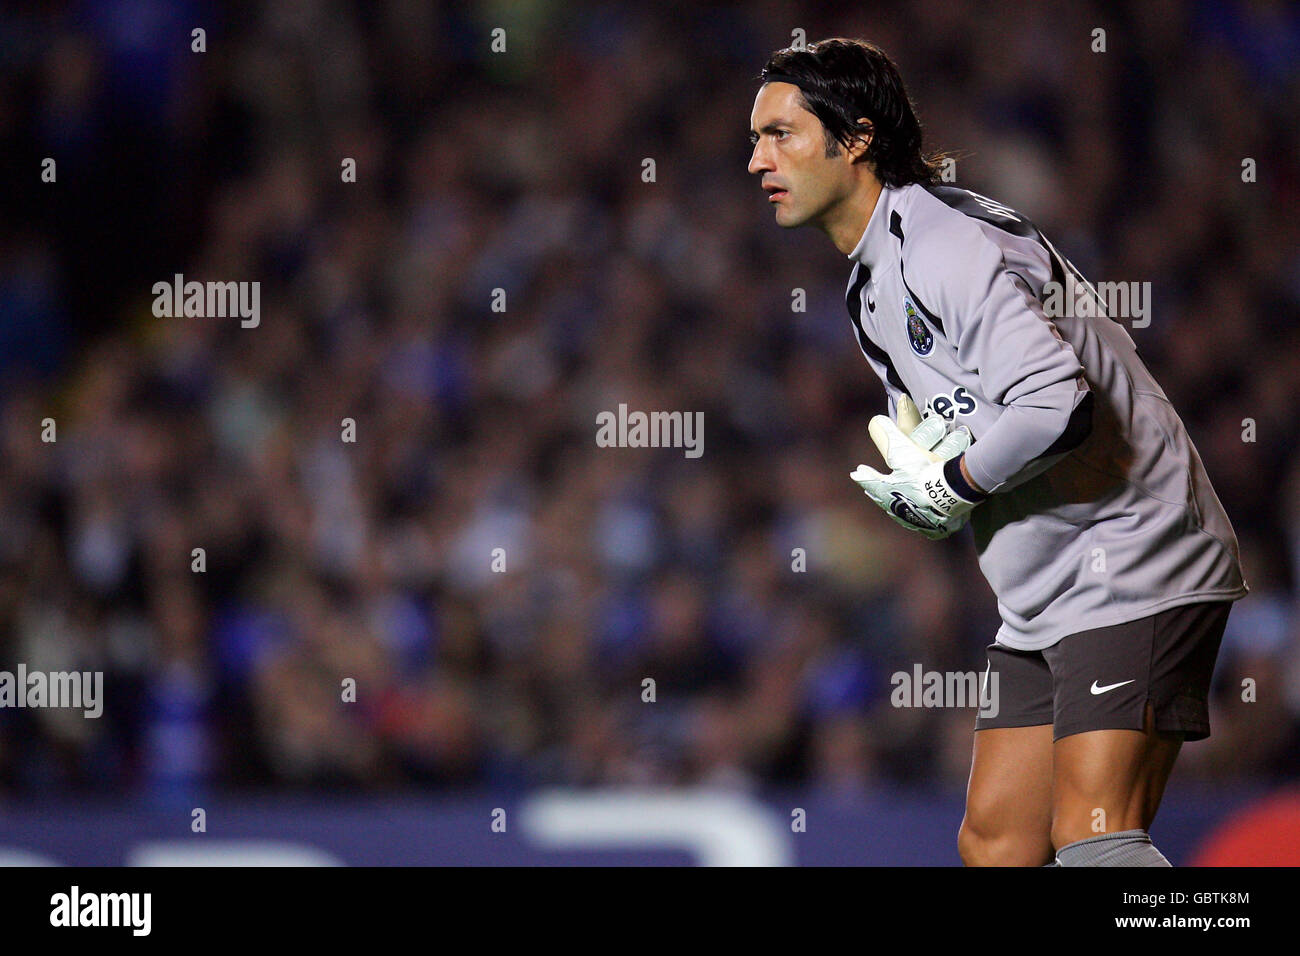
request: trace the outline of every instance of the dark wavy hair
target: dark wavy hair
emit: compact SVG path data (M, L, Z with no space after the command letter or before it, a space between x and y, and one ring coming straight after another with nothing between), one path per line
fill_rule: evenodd
M819 118L824 128L828 158L840 154L837 143L846 147L867 128L858 124L857 117L866 117L871 123L872 137L865 155L883 186L896 187L912 183L937 184L944 153L925 155L922 151L922 129L897 67L881 49L861 39L831 38L815 42L802 49L785 48L771 55L758 78L767 83L770 74L785 74L799 80L802 97L808 110Z

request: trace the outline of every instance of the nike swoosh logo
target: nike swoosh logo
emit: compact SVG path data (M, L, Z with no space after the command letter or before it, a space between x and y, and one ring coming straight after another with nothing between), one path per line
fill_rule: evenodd
M1099 687L1095 679L1090 689L1092 695L1099 695L1128 684L1132 683L1136 680L1134 679L1124 681L1102 687Z
M874 312L875 308L875 304L872 300L870 296L868 296L866 301L870 312Z

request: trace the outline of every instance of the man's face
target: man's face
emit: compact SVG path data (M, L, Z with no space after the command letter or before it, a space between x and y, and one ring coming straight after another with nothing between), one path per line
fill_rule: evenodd
M751 140L755 146L747 171L760 175L770 203L774 206L777 225L792 228L819 220L826 211L850 193L853 187L852 155L840 148L837 156L827 157L824 127L818 118L803 107L800 88L790 83L770 82L763 85L757 95L751 117Z

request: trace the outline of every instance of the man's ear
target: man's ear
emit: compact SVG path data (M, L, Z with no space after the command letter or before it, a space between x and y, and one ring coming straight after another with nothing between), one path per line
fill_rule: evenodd
M868 118L860 116L857 120L860 129L850 141L849 150L855 163L864 157L868 148L874 137L874 126Z

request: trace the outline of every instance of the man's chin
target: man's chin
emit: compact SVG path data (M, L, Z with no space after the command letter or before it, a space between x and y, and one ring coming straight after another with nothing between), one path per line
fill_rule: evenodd
M777 225L786 228L797 228L806 224L807 217L788 207L778 207L775 212L775 220Z

